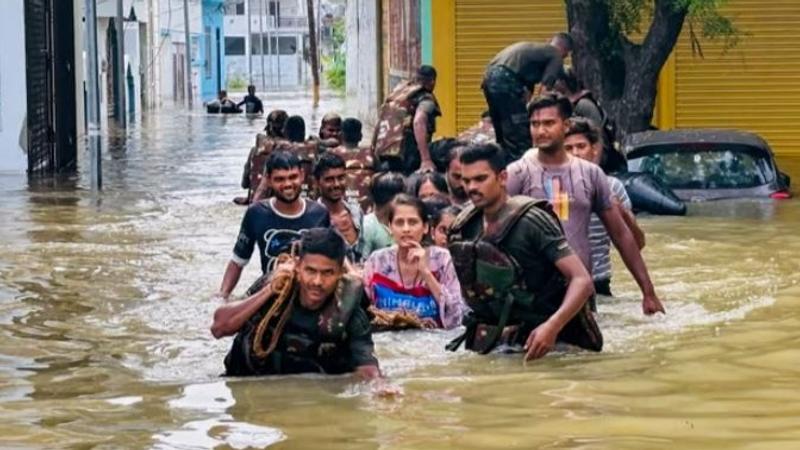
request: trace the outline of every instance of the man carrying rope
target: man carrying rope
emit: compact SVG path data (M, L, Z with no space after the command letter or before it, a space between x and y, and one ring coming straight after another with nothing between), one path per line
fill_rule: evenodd
M304 232L299 244L298 257L294 258L283 255L266 286L243 301L227 303L216 310L211 331L216 339L236 334L232 348L225 359L226 375L235 376L311 373L339 374L353 372L362 379L368 380L381 378L370 329L370 321L362 306L364 291L360 278L344 273L345 244L341 236L331 229L315 228Z

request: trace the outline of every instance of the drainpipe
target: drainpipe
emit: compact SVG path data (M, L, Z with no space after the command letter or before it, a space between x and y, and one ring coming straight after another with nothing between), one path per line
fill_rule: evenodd
M97 38L97 20L95 0L85 0L86 11L85 24L86 22L87 68L88 73L86 78L87 98L87 112L88 136L90 155L90 181L92 190L96 191L102 189L100 127L100 93L98 69Z
M187 108L191 110L193 106L193 96L191 64L192 48L191 43L189 17L188 0L183 0L184 12L184 27L186 46L186 53L185 57L186 67L185 71L186 81L186 87L187 93L186 97L187 101Z

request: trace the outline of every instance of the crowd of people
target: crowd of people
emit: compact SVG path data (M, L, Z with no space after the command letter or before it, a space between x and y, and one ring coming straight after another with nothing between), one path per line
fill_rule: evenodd
M227 375L355 372L365 378L381 377L371 332L380 330L465 328L446 348L487 353L499 347L524 352L526 360L544 357L558 341L600 352L604 341L596 320L596 295L611 296L610 245L614 244L641 291L643 314L664 313L641 253L645 240L622 184L600 168L611 150L601 107L577 83L578 76L564 68L563 59L573 50L569 34L559 34L547 45L523 42L510 45L489 62L482 87L489 107L477 124L456 138L432 140L440 110L434 92L437 74L432 66L420 66L414 78L397 86L383 104L372 141L364 144L361 121L332 114L324 116L318 134L307 138L304 120L279 109L268 113L265 131L259 134L243 168L242 186L248 194L234 200L247 207L219 292L224 303L216 309L211 331L215 337L237 336L225 362ZM262 275L239 301L231 296L257 246Z

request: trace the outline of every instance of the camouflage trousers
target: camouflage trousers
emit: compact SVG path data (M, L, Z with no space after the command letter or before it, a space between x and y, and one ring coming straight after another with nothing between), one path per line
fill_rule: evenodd
M496 142L503 147L507 154L510 162L519 159L532 145L526 103L529 93L527 89L517 78L513 72L503 66L490 66L486 72L482 86L496 134Z

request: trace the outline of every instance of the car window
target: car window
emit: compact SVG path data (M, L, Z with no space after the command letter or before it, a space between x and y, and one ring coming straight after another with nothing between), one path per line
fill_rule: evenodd
M629 170L650 173L671 189L721 189L744 188L760 186L772 181L769 161L760 150L745 145L690 144L688 145L666 145L650 147L644 150L645 156L629 160Z

